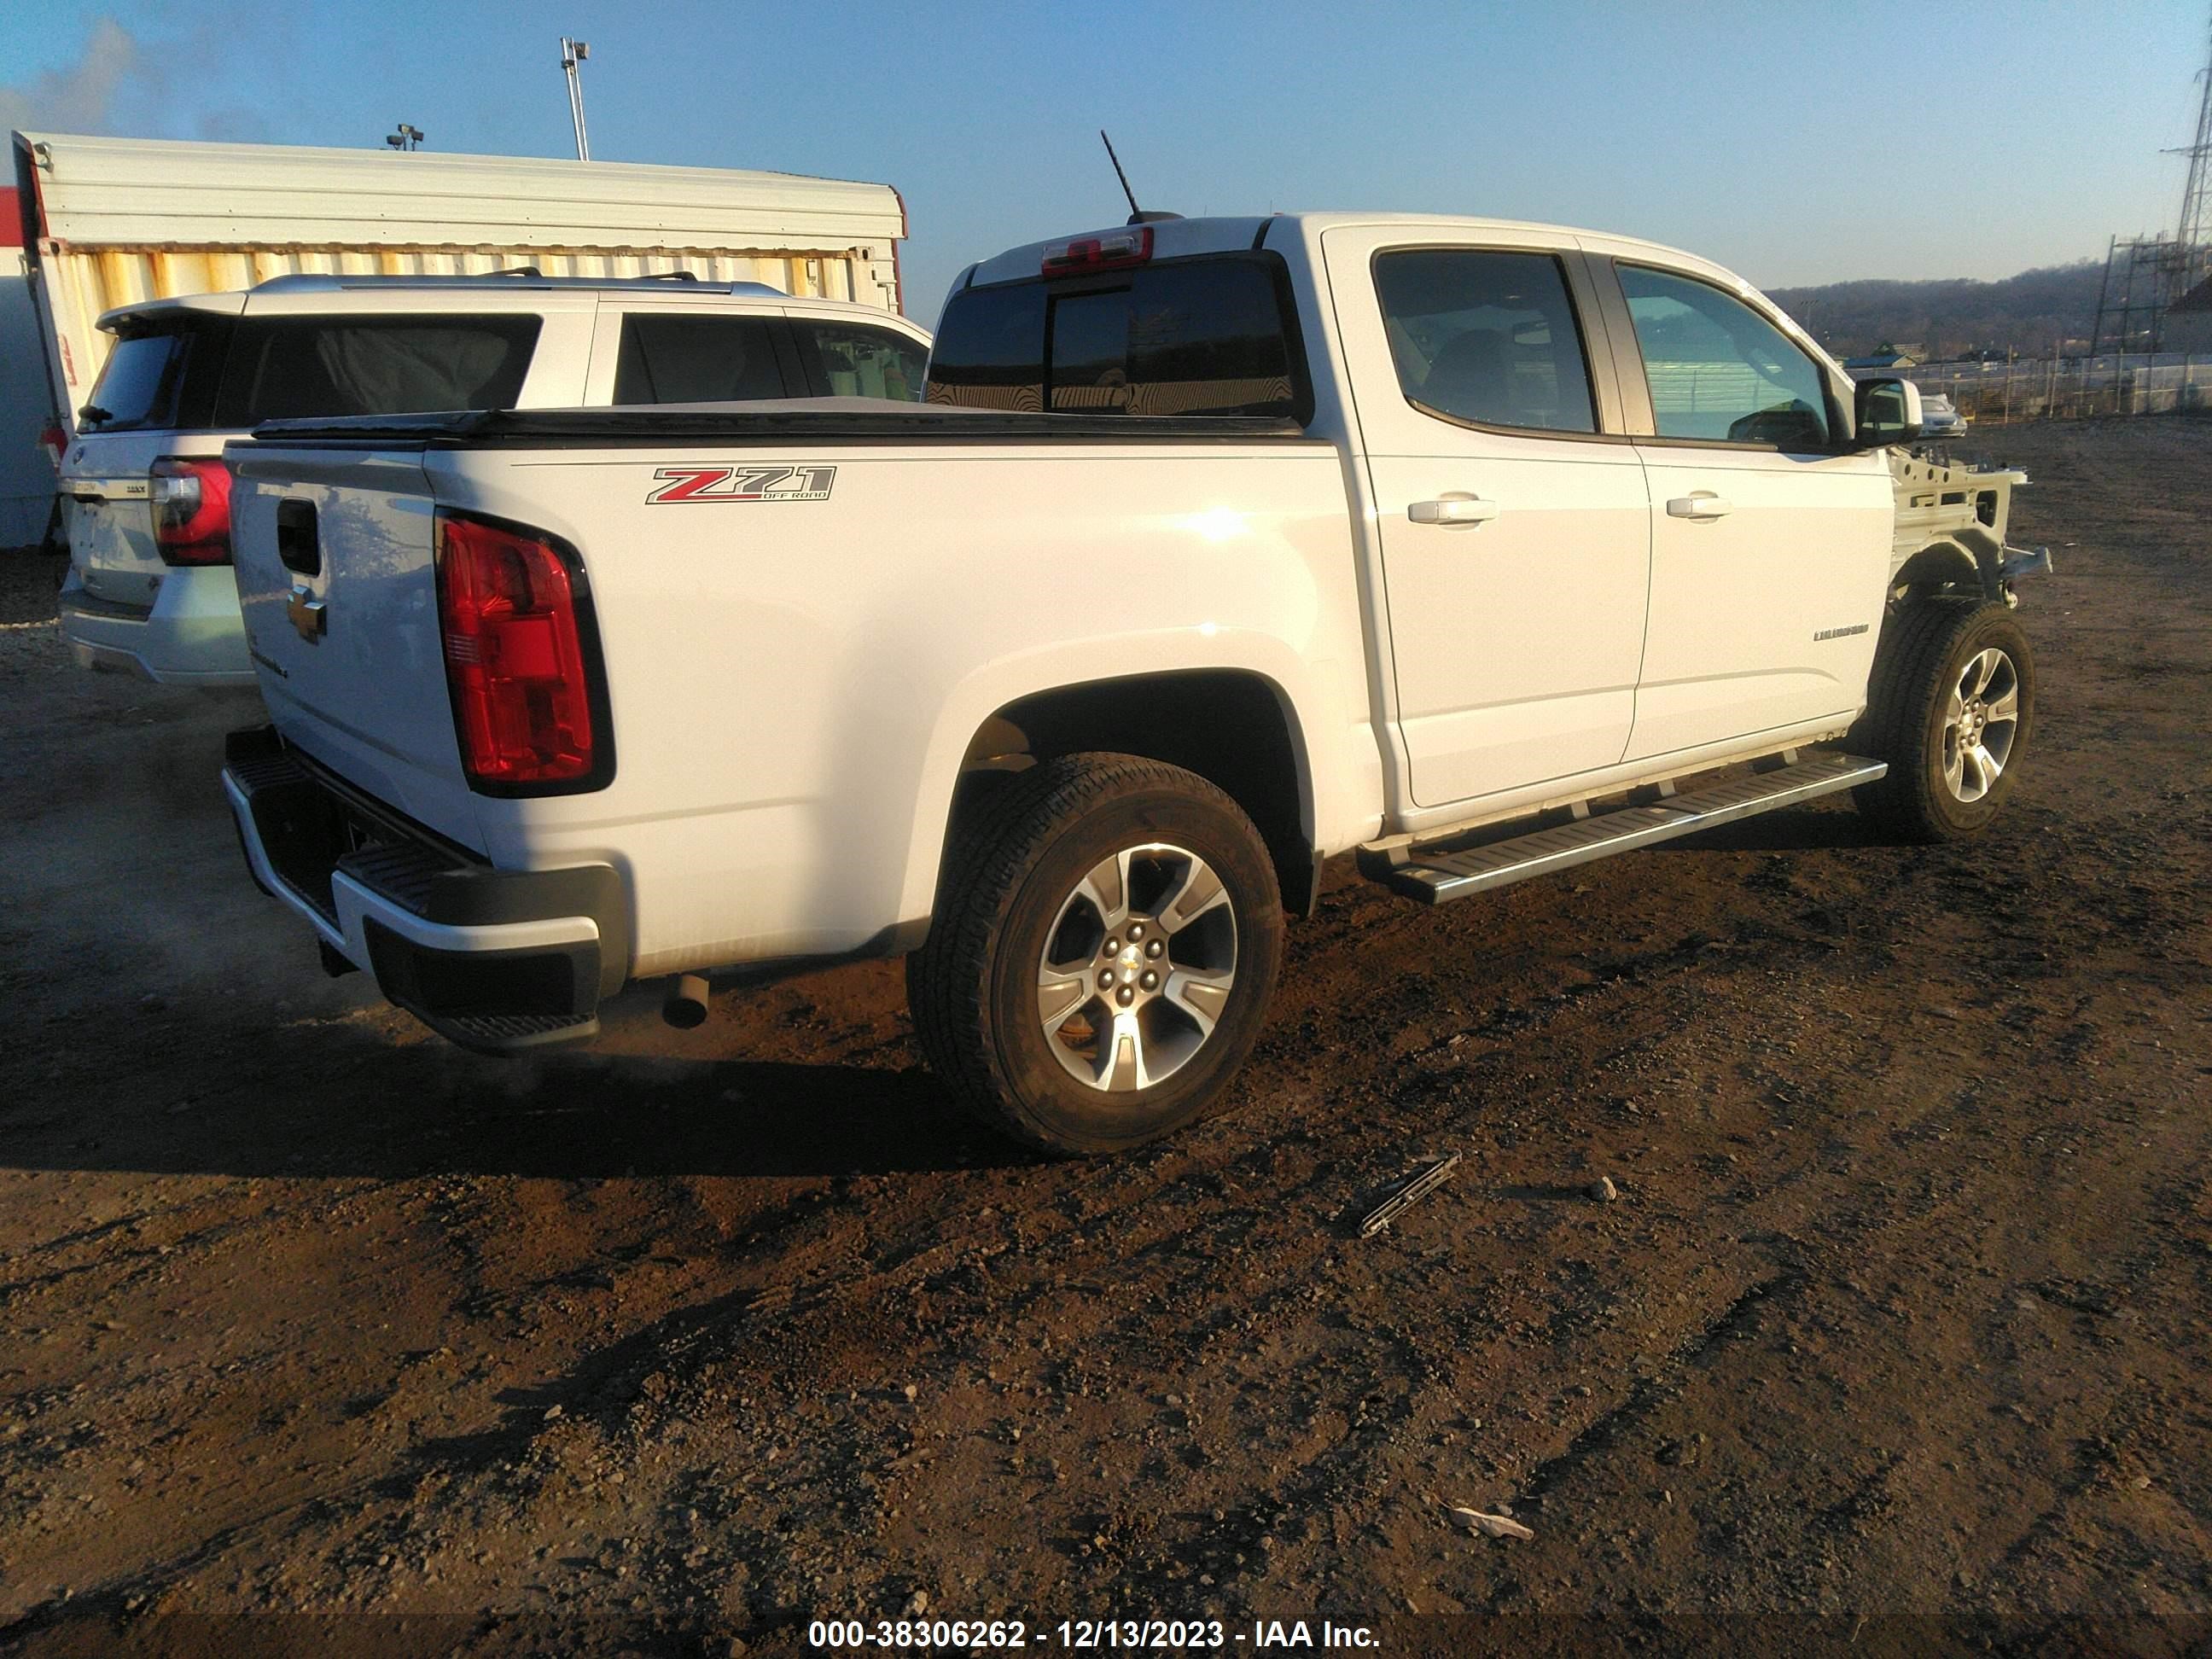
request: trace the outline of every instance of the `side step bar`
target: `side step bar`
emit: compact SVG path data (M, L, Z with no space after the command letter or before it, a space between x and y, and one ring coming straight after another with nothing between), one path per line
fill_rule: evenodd
M1444 902L1875 781L1887 774L1887 763L1831 752L1646 805L1627 806L1571 823L1456 851L1414 848L1393 867L1370 872L1400 893L1432 903Z

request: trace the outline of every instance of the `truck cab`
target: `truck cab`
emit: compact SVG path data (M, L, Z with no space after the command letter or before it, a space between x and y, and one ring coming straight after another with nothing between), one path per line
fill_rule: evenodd
M1890 548L1893 490L1884 457L1854 441L1855 385L1751 287L1708 261L1626 239L1516 223L1336 214L1262 220L1171 222L1016 250L964 272L947 302L932 365L931 401L989 407L1163 409L1189 399L1170 346L1153 358L1097 350L1099 333L1139 340L1172 316L1200 350L1236 341L1250 358L1227 369L1269 395L1234 407L1280 410L1341 446L1364 540L1392 792L1390 829L1412 832L1462 816L1474 802L1507 811L1541 799L1562 778L1601 783L1661 754L1692 758L1771 732L1782 744L1850 721L1865 684ZM1100 240L1111 251L1079 270L1064 250ZM1020 385L1008 381L1014 336L1029 343Z

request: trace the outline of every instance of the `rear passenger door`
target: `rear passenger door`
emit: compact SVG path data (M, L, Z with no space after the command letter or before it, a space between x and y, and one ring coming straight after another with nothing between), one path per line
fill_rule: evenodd
M586 397L590 404L637 405L805 397L810 393L783 319L775 314L731 313L685 306L602 307Z
M1650 528L1643 466L1623 432L1605 337L1577 250L1512 231L1408 241L1404 229L1330 228L1322 238L1380 532L1399 728L1409 760L1413 803L1428 810L1535 787L1615 765L1629 741L1644 636Z
M1618 322L1612 331L1649 480L1653 530L1650 617L1628 760L1652 759L1832 720L1847 722L1863 701L1879 625L1890 551L1893 502L1887 459L1880 453L1836 453L1843 419L1820 364L1749 299L1698 274L1626 257L1592 259L1593 278Z

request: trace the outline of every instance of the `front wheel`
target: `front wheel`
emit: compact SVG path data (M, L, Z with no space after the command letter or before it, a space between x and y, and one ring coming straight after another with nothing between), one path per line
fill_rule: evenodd
M1159 763L1126 756L1085 755L1046 761L999 787L951 847L929 939L908 960L908 994L919 1040L933 1066L979 1116L1032 1145L1059 1154L1094 1153L1131 1147L1182 1127L1212 1104L1255 1042L1279 970L1285 924L1275 873L1259 832L1230 797L1194 774Z
M1992 820L2015 783L2033 726L2036 676L2027 637L2008 609L2002 605L1927 599L1911 605L1891 619L1876 655L1867 713L1850 741L1854 750L1889 763L1887 776L1857 793L1860 805L1892 832L1913 842L1943 842L1974 836Z

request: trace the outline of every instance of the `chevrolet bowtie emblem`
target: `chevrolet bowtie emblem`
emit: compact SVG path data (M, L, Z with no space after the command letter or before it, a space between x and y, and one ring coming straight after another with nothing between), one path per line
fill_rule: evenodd
M327 630L327 613L325 601L312 597L310 590L303 584L292 586L286 612L296 632L306 642L315 643Z

